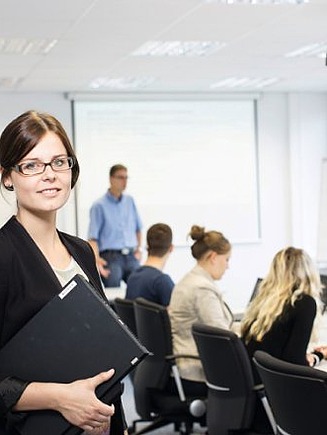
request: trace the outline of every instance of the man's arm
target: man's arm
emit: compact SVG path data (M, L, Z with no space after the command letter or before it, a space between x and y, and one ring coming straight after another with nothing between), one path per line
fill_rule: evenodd
M107 261L103 258L100 256L98 244L96 240L92 239L88 241L94 252L97 266L100 274L105 278L109 277L110 271L107 266Z
M136 258L140 261L142 256L142 250L141 246L142 240L142 235L141 231L137 231L136 234L137 242L137 246L134 254Z

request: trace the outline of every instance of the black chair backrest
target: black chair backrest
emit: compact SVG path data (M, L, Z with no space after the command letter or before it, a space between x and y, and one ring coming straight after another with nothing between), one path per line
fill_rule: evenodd
M134 307L134 301L129 299L120 298L116 297L113 302L114 308L118 315L121 319L134 334L136 337L137 335L136 324L135 318Z
M202 324L194 324L192 328L192 332L197 346L209 389L208 397L207 418L209 433L228 433L228 430L245 429L249 428L252 422L256 399L256 394L254 390L254 382L250 360L244 345L238 336L232 332L227 330Z
M283 361L274 357L263 351L257 351L254 355L254 361L265 387L266 393L269 401L280 433L284 433L292 435L306 435L310 434L323 435L327 434L327 373L320 370Z
M161 391L166 388L170 378L171 368L170 361L165 358L173 353L170 321L166 307L149 301L143 298L137 298L134 302L137 335L142 344L153 354L147 358L137 367L134 377L134 393L137 412L143 418L148 418L153 410L150 405L149 390L154 390Z
M254 383L250 361L247 352L243 343L240 339L234 332L220 328L201 324L194 324L192 330L193 336L196 342L205 373L208 383L233 391L233 395L242 394L246 395L252 394Z

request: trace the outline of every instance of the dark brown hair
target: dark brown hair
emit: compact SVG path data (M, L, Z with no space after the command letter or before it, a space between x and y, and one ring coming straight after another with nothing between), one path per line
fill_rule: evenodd
M153 225L148 229L147 234L147 244L148 254L159 257L163 257L168 251L172 243L172 232L171 228L167 225L163 223L158 223Z
M59 121L53 116L49 114L31 110L24 113L16 118L8 124L2 133L0 139L0 165L3 169L2 173L1 182L6 189L4 181L11 172L13 167L21 161L40 141L47 132L53 132L60 138L67 152L67 156L74 158L74 165L72 169L72 174L71 187L75 187L79 174L79 165L73 148L65 130Z
M193 225L189 234L190 236L195 242L191 247L192 256L197 260L202 259L209 251L213 251L220 255L226 254L230 252L231 248L231 244L224 236L221 232L213 231L208 231L206 232L204 227Z
M112 166L109 171L109 176L111 177L115 175L115 173L121 170L127 171L127 167L121 164L116 164Z

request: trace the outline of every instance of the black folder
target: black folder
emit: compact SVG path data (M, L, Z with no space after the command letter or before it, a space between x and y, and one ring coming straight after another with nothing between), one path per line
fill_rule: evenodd
M51 382L68 382L93 376L111 368L115 368L115 374L110 380L98 386L96 390L97 397L110 404L117 394L117 384L145 358L149 353L120 319L107 302L102 299L88 282L80 275L76 275L63 289L61 293L50 301L0 350L0 371L28 381ZM80 434L82 430L71 425L58 412L45 410L27 412L22 422L20 432L24 435L35 435L39 433L50 435L72 434Z

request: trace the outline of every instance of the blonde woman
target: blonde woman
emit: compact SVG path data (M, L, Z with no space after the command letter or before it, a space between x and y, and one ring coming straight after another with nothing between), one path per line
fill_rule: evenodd
M180 282L174 286L169 307L169 311L172 327L174 351L177 354L184 354L199 355L192 335L192 325L197 322L220 327L226 329L230 329L233 321L233 317L230 310L223 300L222 295L215 282L221 279L227 268L231 253L231 245L221 232L213 231L206 231L201 227L195 225L191 227L190 236L194 242L191 248L192 255L197 262L194 268L184 276ZM187 394L206 395L207 391L203 370L199 359L183 358L177 360L179 370L181 375L184 388Z
M310 339L317 310L316 299L320 289L320 277L310 257L304 250L291 247L287 247L276 254L273 260L268 274L261 284L257 295L251 303L243 319L241 326L241 334L251 358L256 350L263 350L276 357L292 363L307 365L306 351ZM255 379L260 382L258 374L254 372ZM262 430L261 426L255 428Z

